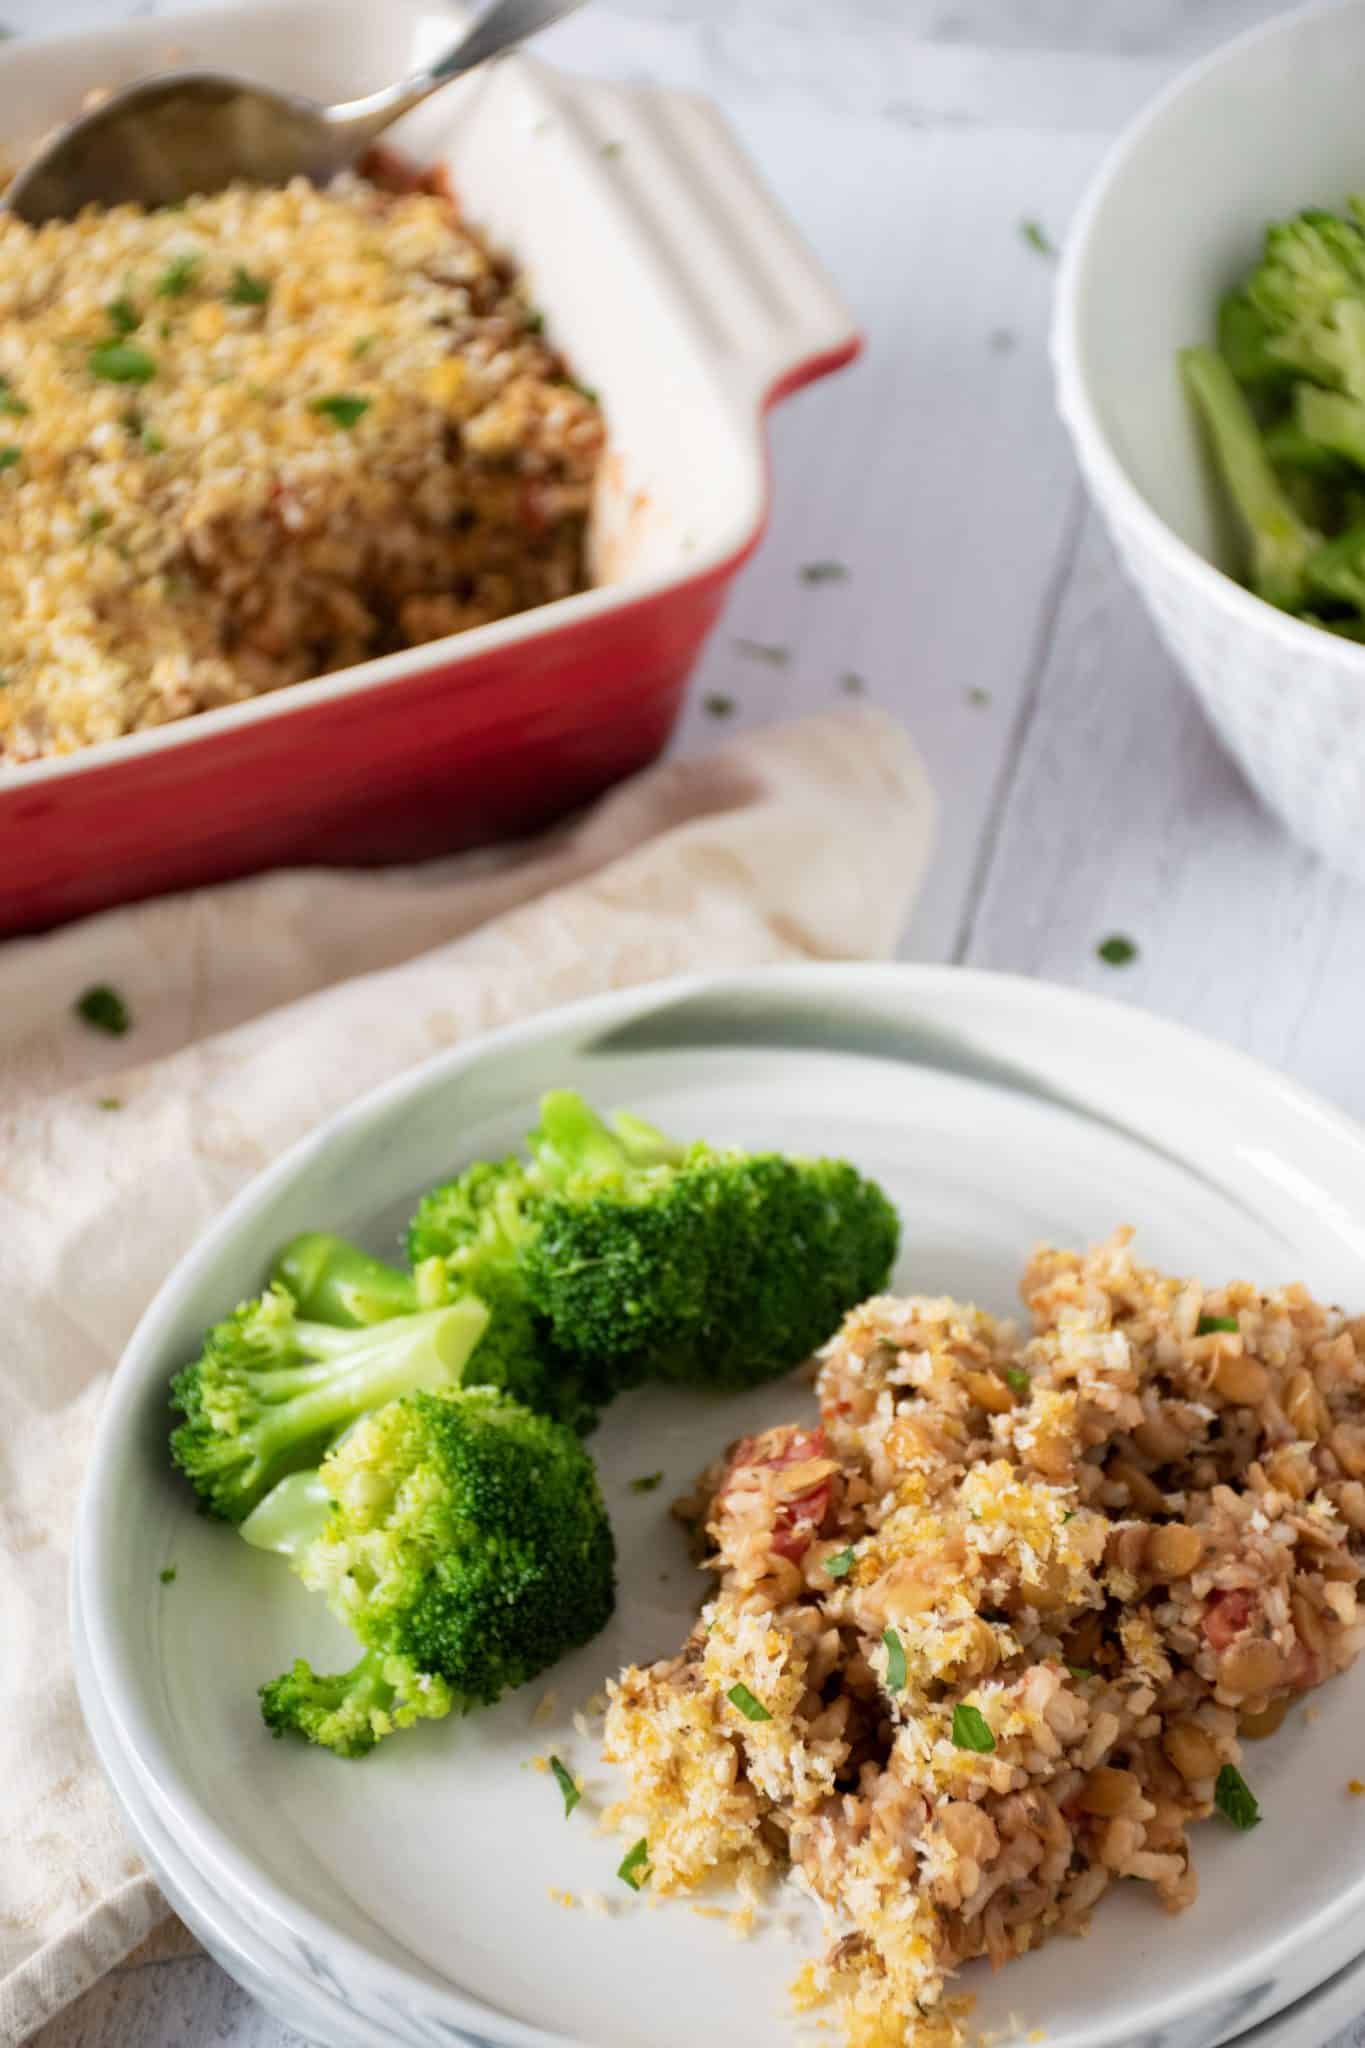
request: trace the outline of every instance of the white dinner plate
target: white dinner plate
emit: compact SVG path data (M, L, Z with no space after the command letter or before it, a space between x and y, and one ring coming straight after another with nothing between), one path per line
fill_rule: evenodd
M210 1321L259 1284L274 1246L301 1227L336 1227L387 1250L416 1193L464 1163L516 1144L547 1085L577 1086L603 1107L628 1105L685 1136L848 1155L895 1195L906 1223L898 1287L965 1295L1006 1311L1026 1252L1041 1237L1080 1245L1131 1221L1143 1255L1212 1283L1238 1275L1266 1284L1300 1278L1326 1297L1365 1307L1365 1138L1346 1120L1258 1065L1136 1011L1037 984L946 969L782 969L716 983L667 985L581 1005L443 1057L337 1118L254 1183L167 1282L129 1347L106 1406L80 1516L76 1560L86 1685L169 1836L245 1926L385 2039L421 2044L476 2036L505 2048L573 2042L600 2048L689 2048L700 2035L765 2043L784 2038L785 1990L805 1951L783 1937L790 1901L743 1944L678 1901L656 1908L614 1880L623 1842L596 1834L592 1816L620 1789L571 1715L622 1661L651 1657L680 1643L701 1584L666 1513L669 1495L741 1429L801 1414L810 1396L789 1382L736 1401L648 1389L619 1402L592 1440L622 1551L621 1604L609 1630L546 1679L486 1713L411 1730L357 1764L268 1739L258 1720L254 1688L295 1656L345 1658L347 1641L284 1569L201 1517L165 1462L166 1383ZM1247 1765L1266 1819L1249 1837L1214 1824L1198 1830L1199 1904L1169 1921L1138 1886L1104 1902L1087 1943L1056 1943L1000 1975L969 1971L981 2026L1043 2026L1050 2048L1096 2048L1141 2037L1154 2048L1190 2048L1230 2038L1321 1984L1355 1952L1365 1897L1365 1812L1344 1786L1365 1768L1357 1672L1327 1688ZM586 1778L586 1797L570 1821L533 1759L554 1750ZM608 1895L609 1918L557 1903L551 1892ZM668 1484L643 1496L628 1481L660 1468Z

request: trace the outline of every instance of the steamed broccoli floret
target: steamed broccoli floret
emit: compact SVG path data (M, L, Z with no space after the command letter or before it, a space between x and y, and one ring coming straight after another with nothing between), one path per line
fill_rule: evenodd
M683 1151L665 1141L643 1149L607 1127L578 1096L561 1092L544 1098L541 1124L530 1140L544 1190L533 1206L536 1227L521 1244L521 1263L532 1298L564 1348L607 1362L620 1384L650 1375L725 1389L749 1387L793 1367L829 1337L849 1308L887 1283L900 1231L896 1213L882 1192L843 1161L795 1159L694 1145Z
M1263 354L1312 381L1365 397L1365 235L1357 223L1322 210L1311 210L1267 229L1262 260L1246 282L1245 299L1264 325ZM1232 367L1245 380L1246 353L1232 360ZM1249 349L1249 325L1242 338Z
M264 1716L277 1735L291 1729L344 1755L359 1755L397 1727L495 1699L539 1673L602 1629L614 1606L614 1544L593 1466L570 1430L491 1389L473 1387L438 1396L416 1393L369 1414L327 1455L317 1477L332 1506L321 1532L305 1543L294 1568L356 1634L367 1654L346 1674L318 1677L302 1662L261 1690ZM275 1519L276 1548L295 1549L284 1511ZM304 1491L297 1500L304 1521L313 1511Z
M1304 564L1322 537L1302 520L1280 482L1263 444L1257 422L1234 376L1217 352L1204 346L1182 350L1180 360L1187 387L1198 408L1231 501L1244 531L1250 554L1252 587L1269 602L1292 611L1304 601Z
M425 1199L413 1221L408 1244L413 1258L443 1254L458 1281L482 1292L492 1266L535 1321L538 1343L577 1361L590 1397L601 1400L652 1375L722 1388L748 1387L788 1370L828 1337L850 1307L885 1284L898 1246L898 1219L883 1194L847 1164L681 1145L638 1118L620 1115L606 1123L575 1092L555 1091L543 1098L540 1123L529 1139L530 1161L475 1168Z
M457 1178L431 1191L421 1202L408 1229L407 1250L416 1267L442 1262L453 1285L474 1291L490 1308L490 1326L480 1349L480 1378L501 1386L538 1411L554 1415L585 1433L615 1389L589 1362L564 1354L531 1300L520 1264L520 1251L532 1229L528 1213L534 1192L526 1164L514 1157L503 1161L475 1163Z
M273 1734L297 1733L345 1758L366 1754L383 1736L415 1724L418 1719L443 1719L454 1704L446 1682L418 1669L408 1659L376 1649L367 1652L348 1672L317 1676L304 1659L297 1659L290 1671L260 1688L262 1715Z
M275 1284L256 1300L246 1302L208 1333L201 1356L172 1381L171 1406L185 1417L171 1435L172 1456L214 1514L239 1522L282 1477L317 1462L331 1440L363 1413L406 1392L457 1384L487 1324L487 1310L474 1298L367 1328L345 1329L301 1318L287 1289Z

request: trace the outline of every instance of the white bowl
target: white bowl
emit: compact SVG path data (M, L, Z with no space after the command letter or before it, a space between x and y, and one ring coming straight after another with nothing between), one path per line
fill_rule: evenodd
M1214 1278L1302 1279L1328 1298L1365 1304L1365 1133L1262 1067L1134 1010L1034 983L940 968L795 969L637 990L577 1006L444 1056L340 1116L259 1177L172 1275L137 1332L111 1387L80 1508L74 1569L82 1694L135 1828L151 1812L150 1848L169 1840L231 1921L252 1982L275 1955L295 2000L320 1992L306 2031L325 2041L381 2040L413 2048L472 2035L503 2048L685 2048L707 2036L771 2042L800 1954L768 1929L741 1945L679 1903L652 1912L614 1880L622 1844L595 1833L590 1810L612 1796L612 1779L571 1715L623 1659L654 1656L683 1639L697 1589L666 1511L668 1496L735 1433L798 1413L804 1391L788 1383L733 1401L653 1387L622 1399L592 1439L623 1557L620 1609L610 1629L546 1680L558 1703L542 1722L536 1685L467 1720L423 1725L355 1765L266 1737L254 1688L294 1655L343 1656L343 1636L282 1567L198 1515L168 1467L166 1385L213 1317L259 1283L273 1248L298 1228L333 1226L386 1248L416 1192L473 1156L496 1156L530 1125L538 1091L557 1082L719 1140L845 1151L885 1183L904 1211L908 1240L897 1284L947 1290L1007 1311L1026 1249L1039 1237L1079 1241L1131 1219L1151 1260ZM1051 2048L1115 2048L1143 2037L1169 2048L1209 2048L1288 2007L1350 1961L1362 1945L1365 1839L1344 1784L1361 1721L1363 1667L1318 1694L1312 1726L1297 1712L1248 1766L1266 1821L1251 1837L1212 1824L1197 1831L1198 1906L1170 1922L1133 1886L1103 1904L1089 1942L1043 1950L998 1976L971 1971L982 2026L1042 2025ZM550 1780L525 1765L552 1751L587 1778L583 1809L566 1823ZM611 1894L616 1918L564 1911L549 1889ZM670 1485L643 1496L628 1481L661 1468Z
M1299 838L1358 879L1365 878L1365 650L1277 611L1239 586L1224 511L1177 375L1175 354L1182 345L1212 339L1218 297L1249 270L1266 224L1310 205L1335 207L1365 184L1361 83L1365 76L1365 0L1294 13L1238 39L1178 79L1125 133L1103 163L1072 230L1059 279L1053 339L1059 405L1086 480L1126 568L1218 731L1259 793Z

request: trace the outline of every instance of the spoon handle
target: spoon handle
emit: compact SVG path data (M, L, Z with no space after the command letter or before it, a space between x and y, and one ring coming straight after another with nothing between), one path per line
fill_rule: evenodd
M578 9L585 0L495 0L471 26L458 43L427 69L365 98L335 105L326 110L327 125L356 152L447 82L515 46Z

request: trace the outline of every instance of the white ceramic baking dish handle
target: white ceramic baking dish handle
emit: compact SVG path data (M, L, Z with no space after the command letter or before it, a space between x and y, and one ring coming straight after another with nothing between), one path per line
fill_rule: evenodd
M536 66L538 86L568 128L575 130L612 189L614 230L640 239L657 287L672 297L672 316L688 324L737 401L747 407L768 402L856 354L860 338L851 312L740 146L722 114L705 99L681 91L604 84Z

